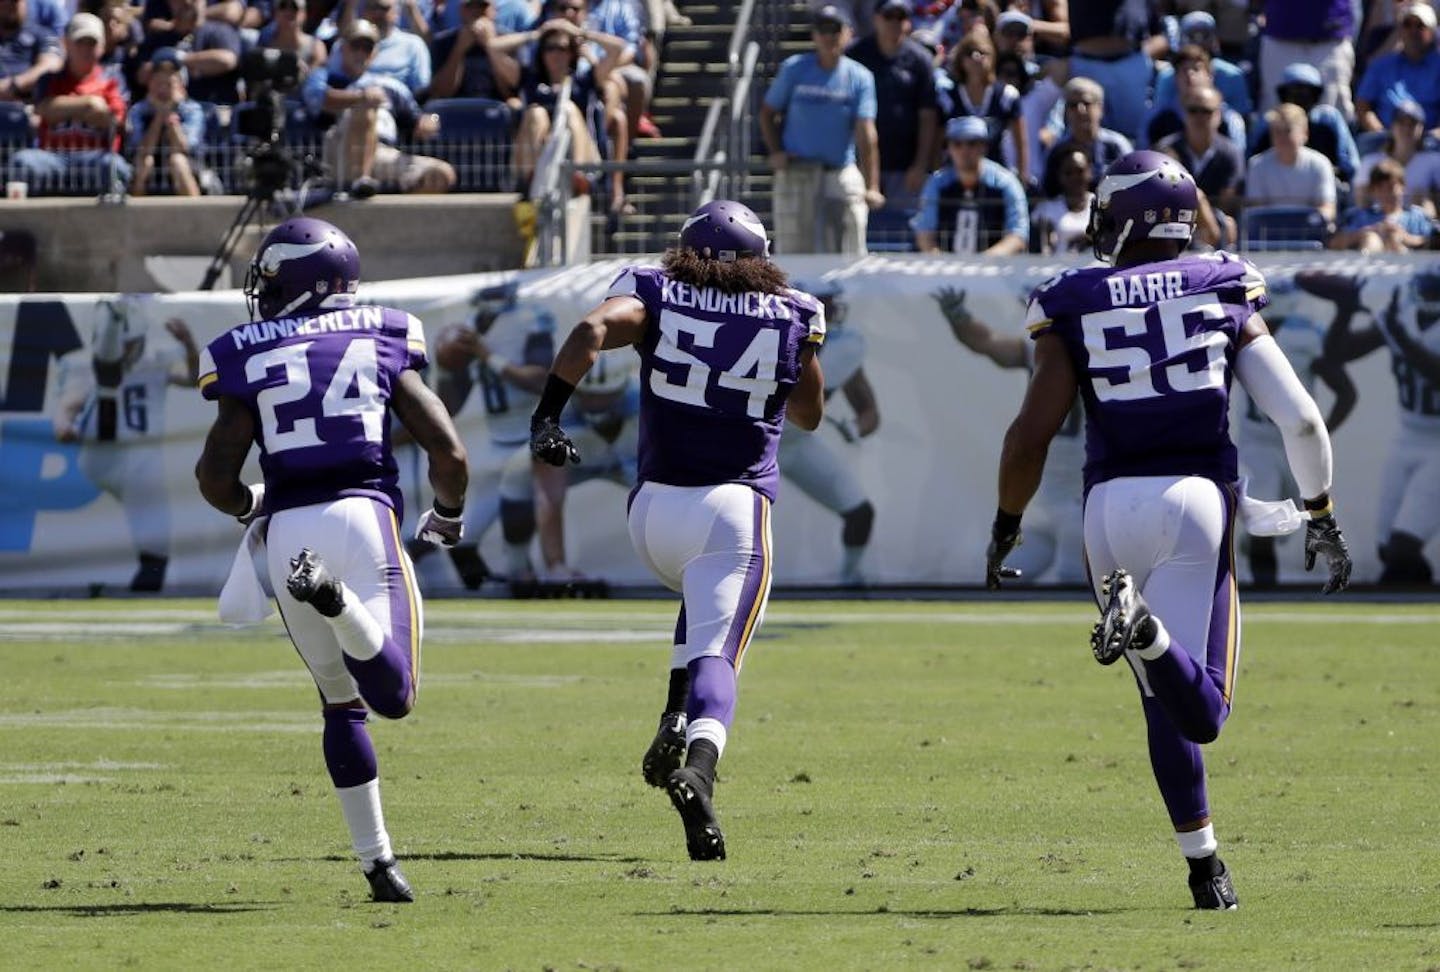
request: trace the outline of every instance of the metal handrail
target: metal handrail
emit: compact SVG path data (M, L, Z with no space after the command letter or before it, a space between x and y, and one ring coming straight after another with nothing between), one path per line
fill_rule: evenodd
M740 66L741 52L749 33L751 21L754 14L755 0L744 0L737 15L736 26L727 55L727 69L732 78Z
M695 206L702 205L710 200L699 198L705 194L701 173L701 166L707 159L713 157L711 146L715 139L715 133L719 128L720 120L729 100L723 96L711 102L697 142L697 147L693 159L696 170L692 178L692 194L699 200Z
M567 77L559 90L551 120L551 131L537 160L529 189L529 198L535 205L537 261L540 267L566 263L566 217L570 195L569 165L571 134L564 107L570 102L572 80ZM559 253L554 252L558 241Z

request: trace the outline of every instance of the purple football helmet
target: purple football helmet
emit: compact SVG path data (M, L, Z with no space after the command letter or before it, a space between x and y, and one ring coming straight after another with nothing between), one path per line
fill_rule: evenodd
M703 258L729 262L746 257L769 258L769 239L764 225L752 210L740 203L727 200L715 200L700 207L685 222L680 232L679 245L682 249L692 249Z
M1176 240L1184 248L1190 241L1196 225L1199 193L1192 175L1174 158L1154 151L1139 150L1121 157L1108 168L1096 191L1091 210L1089 230L1097 258L1113 264L1126 244L1147 239Z
M347 235L329 222L309 217L294 217L278 225L266 235L250 264L244 287L249 313L268 319L317 308L333 294L353 294L359 285L360 263L357 248Z

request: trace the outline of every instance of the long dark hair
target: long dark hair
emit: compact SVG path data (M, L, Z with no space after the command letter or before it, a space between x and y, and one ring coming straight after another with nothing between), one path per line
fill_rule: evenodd
M670 278L697 288L710 288L726 293L781 293L788 285L788 277L779 266L767 259L748 257L729 262L703 257L691 248L671 248L666 251L661 265Z
M558 38L564 41L570 49L568 76L573 76L577 69L580 53L579 41L565 29L552 28L542 31L537 41L535 68L540 80L546 83L555 84L565 79L551 79L544 56L545 47L551 39Z

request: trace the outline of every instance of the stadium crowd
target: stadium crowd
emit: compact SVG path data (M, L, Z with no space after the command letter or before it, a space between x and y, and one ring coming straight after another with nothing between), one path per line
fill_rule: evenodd
M143 7L115 0L32 0L0 0L0 149L12 195L67 195L246 192L248 176L235 163L261 142L319 150L335 187L361 198L381 192L521 189L550 113L568 80L576 160L624 160L633 136L658 133L647 111L659 38L667 23L686 21L669 0L311 0L145 0ZM500 150L482 158L474 152L476 143L499 143ZM618 174L610 204L624 206ZM512 170L511 145L521 150Z
M1152 148L1178 159L1202 188L1199 242L1207 245L1399 252L1436 245L1436 204L1440 197L1440 61L1436 8L1427 0L1253 0L1248 4L1219 0L858 0L811 4L813 49L786 60L766 95L761 130L777 174L776 250L851 253L871 249L1000 254L1088 249L1089 195L1113 162L1133 148Z

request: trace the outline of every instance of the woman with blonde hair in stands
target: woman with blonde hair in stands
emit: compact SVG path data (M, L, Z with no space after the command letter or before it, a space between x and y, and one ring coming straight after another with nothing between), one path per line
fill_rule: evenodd
M1022 175L1024 182L1030 171L1030 149L1028 132L1022 112L1020 92L1012 85L996 79L996 48L987 33L975 31L962 38L950 59L949 74L954 86L939 93L943 117L977 116L984 120L990 133L987 157L1006 165ZM1001 146L1002 136L1009 131L1015 158L1006 160Z

